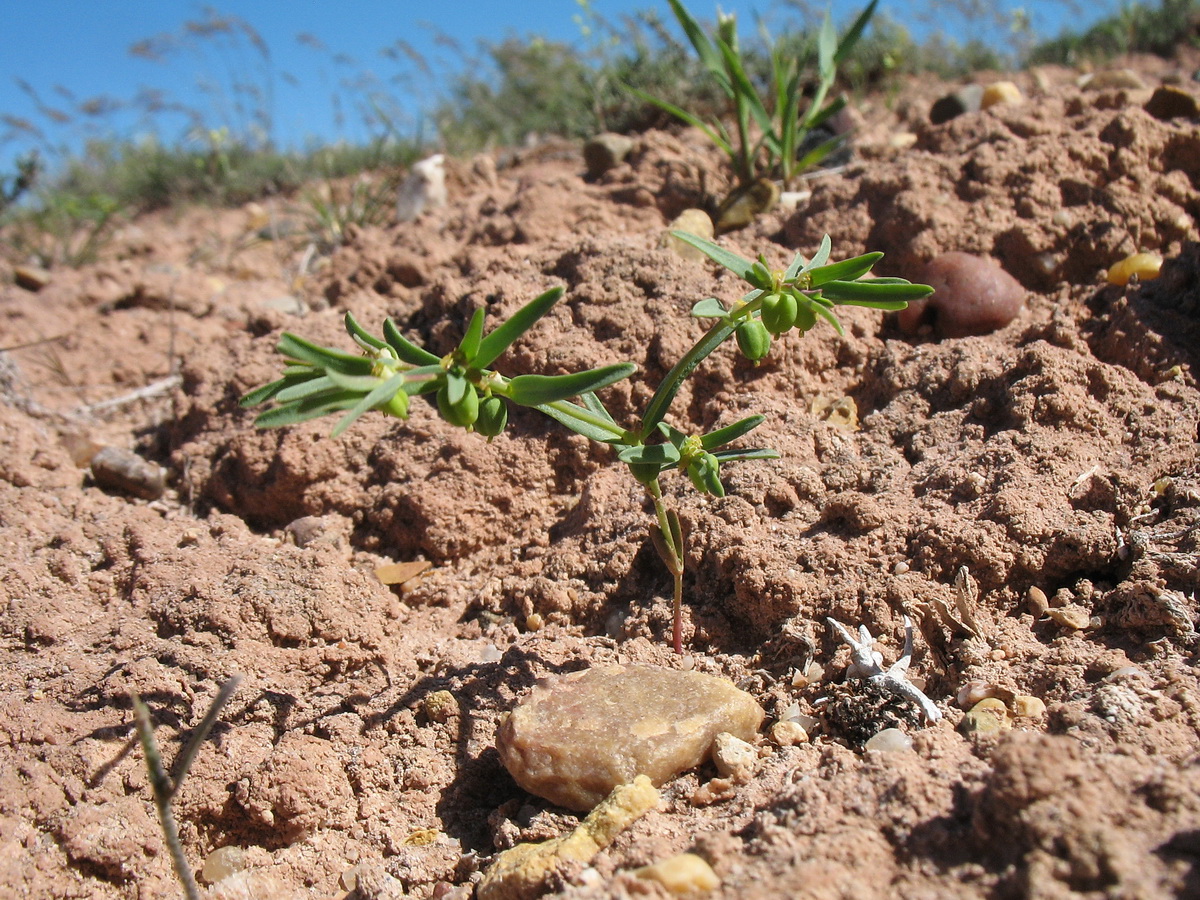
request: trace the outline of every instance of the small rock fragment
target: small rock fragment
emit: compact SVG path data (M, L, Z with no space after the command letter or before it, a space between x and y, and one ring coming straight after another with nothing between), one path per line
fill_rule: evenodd
M1011 707L1013 715L1019 718L1027 718L1040 719L1046 714L1046 703L1039 698L1027 695L1018 695L1012 702Z
M678 896L707 892L715 889L720 886L720 880L709 864L700 856L690 853L683 853L657 863L639 868L633 872L636 877L661 884L669 893Z
M1143 89L1147 86L1140 76L1132 70L1127 68L1121 68L1102 71L1082 76L1079 80L1079 86L1086 90L1114 90L1118 89L1135 90Z
M719 774L722 778L730 778L736 783L743 784L750 780L758 764L758 753L753 745L727 732L722 732L716 736L713 749L713 760Z
M451 718L459 714L459 705L457 700L449 690L439 690L433 692L424 698L423 704L423 711L430 722L445 723Z
M640 775L631 783L618 786L568 835L540 843L523 843L501 853L484 875L476 890L477 900L532 900L544 892L546 881L563 863L574 862L587 863L601 850L611 844L618 834L646 812L658 805L658 793L646 776Z
M1088 610L1077 604L1069 604L1059 608L1051 608L1046 611L1045 616L1063 627L1073 630L1082 630L1088 628L1091 624L1091 616Z
M779 199L779 188L771 179L760 178L753 182L735 189L721 204L717 211L715 222L715 232L721 234L744 227L752 223L760 215L771 210Z
M1126 286L1136 277L1138 281L1146 281L1155 279L1159 276L1163 261L1161 256L1153 253L1140 252L1131 255L1116 263L1108 270L1106 278L1111 285Z
M402 184L399 192L397 206L397 222L409 222L414 220L427 210L445 206L447 199L443 154L435 154L414 164L409 175Z
M96 484L104 489L115 490L148 500L155 500L162 496L165 489L165 476L161 467L148 462L133 452L122 448L109 446L101 449L93 455L90 463L91 475Z
M596 178L614 168L625 160L633 149L634 141L627 136L615 133L606 132L589 139L583 147L583 154L588 177Z
M40 267L28 265L14 266L13 273L14 281L18 286L33 292L39 291L50 283L52 276L48 270Z
M930 111L930 120L933 125L940 125L965 113L978 111L981 107L984 89L981 85L971 84L963 87L950 94L944 96L934 103Z
M901 729L895 727L883 729L867 741L864 747L865 751L873 751L887 753L900 752L911 750L913 742L911 737Z
M375 576L382 584L389 585L403 584L421 575L432 567L432 562L421 560L380 565L375 570Z
M922 280L934 288L935 294L911 303L897 314L902 331L913 334L931 318L938 335L950 339L991 333L1010 323L1021 312L1026 292L1019 282L992 261L966 253L950 251L935 258L928 263Z
M711 241L715 233L711 217L702 209L686 209L671 222L661 243L670 249L677 255L685 260L698 261L706 260L707 256L700 250L672 235L671 232L680 231Z
M497 746L504 765L523 789L573 810L589 810L614 788L644 774L659 785L708 758L716 735L723 731L745 740L753 740L764 714L753 698L724 679L701 673L639 666L596 667L542 682L512 712L498 729Z
M809 739L808 733L798 721L784 720L775 723L771 728L770 735L772 741L781 747L788 747L806 743Z
M1196 96L1176 86L1164 85L1157 88L1144 107L1149 114L1163 121L1179 118L1195 118L1200 117L1200 103Z
M1040 618L1050 606L1049 600L1044 591L1040 588L1032 585L1027 592L1027 600L1028 608L1035 618Z
M991 698L998 699L1007 704L1011 703L1015 696L1014 692L991 683L980 681L970 681L961 688L956 699L961 708L969 710L982 700Z
M202 882L209 885L217 883L244 869L246 865L244 848L234 845L230 845L215 849L207 856L199 873L199 877Z
M1016 84L1010 81L1000 81L987 86L982 92L980 108L985 110L997 105L1017 105L1024 102L1024 97Z
M995 734L1011 728L1011 722L1008 709L1002 700L994 698L988 698L977 703L966 715L960 724L960 728L964 734Z

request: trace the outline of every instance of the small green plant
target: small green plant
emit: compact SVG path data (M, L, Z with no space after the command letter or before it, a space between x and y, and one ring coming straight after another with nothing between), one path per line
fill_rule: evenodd
M690 125L700 128L729 158L738 182L745 187L760 177L781 178L786 190L798 174L822 160L839 145L836 139L823 142L799 155L807 135L839 111L845 104L844 97L825 102L836 80L837 68L856 45L875 10L878 0L871 0L840 40L827 14L817 38L817 84L802 116L800 110L806 83L797 57L783 40L769 40L769 81L764 98L750 76L738 39L736 17L720 13L715 34L710 38L679 0L668 0L673 12L705 69L732 104L737 136L733 136L719 119L706 120L700 116L636 88L629 88L637 95Z
M441 358L409 341L390 318L383 322L382 339L365 331L349 312L344 326L363 353L351 354L283 333L277 348L287 361L281 378L249 392L240 401L246 408L274 400L277 405L257 416L259 427L287 426L329 414L342 414L332 433L339 436L360 416L374 409L403 419L409 416L411 396L431 397L444 420L492 439L506 428L509 403L533 408L591 440L610 445L648 495L655 509L652 541L674 579L672 643L682 653L682 605L685 543L679 516L666 505L659 477L675 469L686 474L696 491L722 498L721 466L727 462L779 458L774 450L729 448L765 420L757 414L704 434L689 434L666 422L667 414L683 383L704 359L732 337L742 354L756 363L769 354L774 340L795 331L804 334L822 319L842 334L834 309L843 304L896 311L933 290L898 278L864 279L882 256L878 251L831 264L828 235L810 260L798 254L785 270L771 270L762 256L754 262L690 234L672 233L736 274L752 289L729 307L716 298L701 300L690 310L693 317L717 320L666 375L637 422L629 427L618 424L595 392L633 374L634 363L618 363L565 375L502 375L489 367L556 304L564 290L555 288L543 293L485 336L483 308L474 313L457 348Z
M176 873L188 900L199 900L201 895L183 851L172 809L172 803L189 771L199 749L215 724L221 710L232 696L240 681L240 676L234 676L224 683L186 746L176 760L174 778L168 773L162 761L152 725L149 709L135 692L132 696L136 727L145 758L154 801Z
M364 173L355 177L348 185L335 182L332 178L328 178L315 189L306 189L302 196L309 209L309 232L316 243L324 250L331 250L347 242L349 226L377 226L386 224L394 218L398 184L395 178L375 179Z
M115 219L120 209L118 202L106 193L77 194L52 190L43 191L34 209L16 211L8 237L9 244L18 256L29 258L46 267L57 265L77 267L94 261L111 236Z

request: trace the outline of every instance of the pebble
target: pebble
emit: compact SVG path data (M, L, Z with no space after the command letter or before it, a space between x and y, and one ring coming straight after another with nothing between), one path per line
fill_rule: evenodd
M211 885L219 882L244 869L246 865L245 852L241 847L231 845L218 848L207 856L199 873L199 878L203 883Z
M444 154L435 154L414 164L410 173L400 187L397 204L397 222L409 222L414 220L427 210L445 206L448 198L445 182Z
M715 232L720 234L747 226L762 214L771 210L778 201L780 189L772 180L760 178L748 185L744 185L734 190L722 203L717 212L715 222Z
M1027 602L1030 612L1034 615L1035 619L1040 617L1045 614L1050 605L1048 597L1042 589L1032 585L1028 590L1027 595Z
M39 291L50 283L52 276L48 270L40 267L29 265L14 266L13 273L14 281L18 286L33 292Z
M1046 611L1045 616L1062 626L1074 630L1082 630L1088 628L1091 623L1091 615L1087 610L1077 604L1069 604L1059 608L1051 608Z
M959 727L964 734L996 734L1011 728L1011 722L1008 709L1002 700L995 698L988 698L977 703L964 717Z
M958 251L949 251L928 262L922 280L936 290L930 297L913 302L898 313L900 329L913 335L930 318L940 337L957 338L991 333L1005 326L1018 316L1024 304L1025 288L997 264L987 259Z
M983 91L981 98L981 109L985 110L995 106L1004 105L1019 105L1025 101L1022 93L1016 84L1010 81L1000 81L987 86Z
M1156 89L1144 108L1149 114L1160 120L1167 121L1178 118L1197 118L1200 114L1200 103L1196 96L1178 87L1170 85L1163 85Z
M433 567L431 562L423 560L384 564L377 567L374 571L377 580L386 585L402 585L421 575Z
M1019 718L1027 718L1040 719L1045 715L1047 707L1044 701L1039 698L1027 695L1019 695L1013 699L1011 706L1013 715Z
M509 715L499 728L496 744L502 761L519 786L556 804L579 811L591 809L614 788L644 774L659 785L708 759L717 735L724 731L744 740L754 740L764 712L754 699L724 679L701 673L640 666L611 666L594 668L542 681Z
M583 155L588 177L596 178L614 168L625 160L633 149L634 141L627 136L615 133L605 132L591 138L584 144Z
M90 467L93 480L101 488L123 492L147 500L155 500L163 495L165 488L165 477L162 468L147 461L131 451L121 448L109 446L100 449L91 458Z
M711 241L715 233L712 220L704 210L694 208L686 209L671 222L663 236L662 245L672 250L677 256L690 261L702 261L708 258L702 251L673 236L670 232L681 231Z
M1155 279L1159 276L1163 260L1160 255L1152 253L1140 252L1131 255L1119 261L1109 268L1106 278L1111 285L1126 286L1136 277L1138 281L1146 281Z
M807 201L812 197L812 190L794 190L790 191L781 191L778 201L778 208L785 213L792 213L803 203Z
M963 87L952 93L939 98L932 106L930 112L930 120L933 125L940 125L965 113L975 112L981 109L984 90L982 86L975 84L970 84Z
M770 739L780 747L789 747L808 742L809 736L805 728L798 721L784 720L775 723L770 730Z
M613 841L620 832L657 805L659 797L649 778L641 774L632 783L618 786L593 810L575 830L564 836L540 843L523 843L501 853L484 874L476 889L477 900L533 900L545 893L547 882L564 864L577 863L586 864Z
M439 690L431 693L425 697L422 703L423 710L429 722L444 723L459 714L459 702L449 690Z
M873 751L887 753L908 751L912 749L913 742L911 737L901 729L892 727L881 730L867 741L864 747L865 751Z
M1140 76L1132 70L1127 68L1121 68L1102 71L1082 76L1078 83L1080 87L1086 90L1112 90L1119 89L1136 90L1143 89L1147 86Z
M716 735L713 747L713 760L720 777L732 779L735 783L745 783L751 779L759 761L758 752L752 744L725 731Z
M958 693L956 699L960 707L968 711L984 699L999 699L1006 704L1012 702L1015 696L1014 692L1000 687L991 683L980 681L970 681L963 686Z
M720 880L706 860L696 854L683 853L657 863L634 870L633 874L638 878L659 883L671 894L677 896L709 892L720 886Z

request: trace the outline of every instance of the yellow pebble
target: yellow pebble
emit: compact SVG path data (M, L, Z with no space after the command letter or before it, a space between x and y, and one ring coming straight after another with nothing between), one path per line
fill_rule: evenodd
M1133 254L1115 264L1108 270L1107 280L1111 285L1126 286L1135 276L1140 281L1152 280L1159 276L1163 260L1158 254L1141 252Z
M993 106L1002 105L1017 105L1024 101L1023 95L1017 85L1010 81L1001 81L987 86L983 92L981 100L981 108L985 110Z
M1046 714L1046 703L1039 698L1027 695L1020 695L1013 699L1012 711L1015 716L1021 718L1031 718L1040 719Z
M703 858L691 853L683 853L654 864L637 869L634 873L639 878L655 881L662 885L672 894L677 896L710 891L720 886L720 880L711 867Z

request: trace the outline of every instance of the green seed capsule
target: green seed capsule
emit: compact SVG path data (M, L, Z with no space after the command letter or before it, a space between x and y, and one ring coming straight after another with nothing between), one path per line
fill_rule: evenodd
M508 415L507 405L501 397L493 395L484 398L480 403L478 416L475 422L475 430L480 434L489 438L499 435L506 427Z
M798 311L794 327L802 334L811 329L816 323L817 315L807 304L798 304Z
M388 415L402 419L408 419L409 401L409 395L402 390L400 390L387 401L377 407L381 411Z
M660 473L660 469L659 465L652 463L630 463L629 468L631 473L636 480L643 485L647 485L654 481Z
M442 386L437 393L437 403L440 414L445 420L451 424L463 427L471 427L479 416L479 398L474 386L468 385L463 397L455 404L450 404L447 386Z
M761 320L768 332L774 335L781 335L790 330L796 323L799 306L796 297L789 293L773 293L764 298L761 308Z
M717 497L725 497L725 492L719 477L719 461L710 453L706 453L687 466L687 473L695 488L702 493L707 493Z
M757 320L748 320L738 325L735 335L738 347L746 358L756 362L766 357L770 351L771 343L771 336L763 324Z

